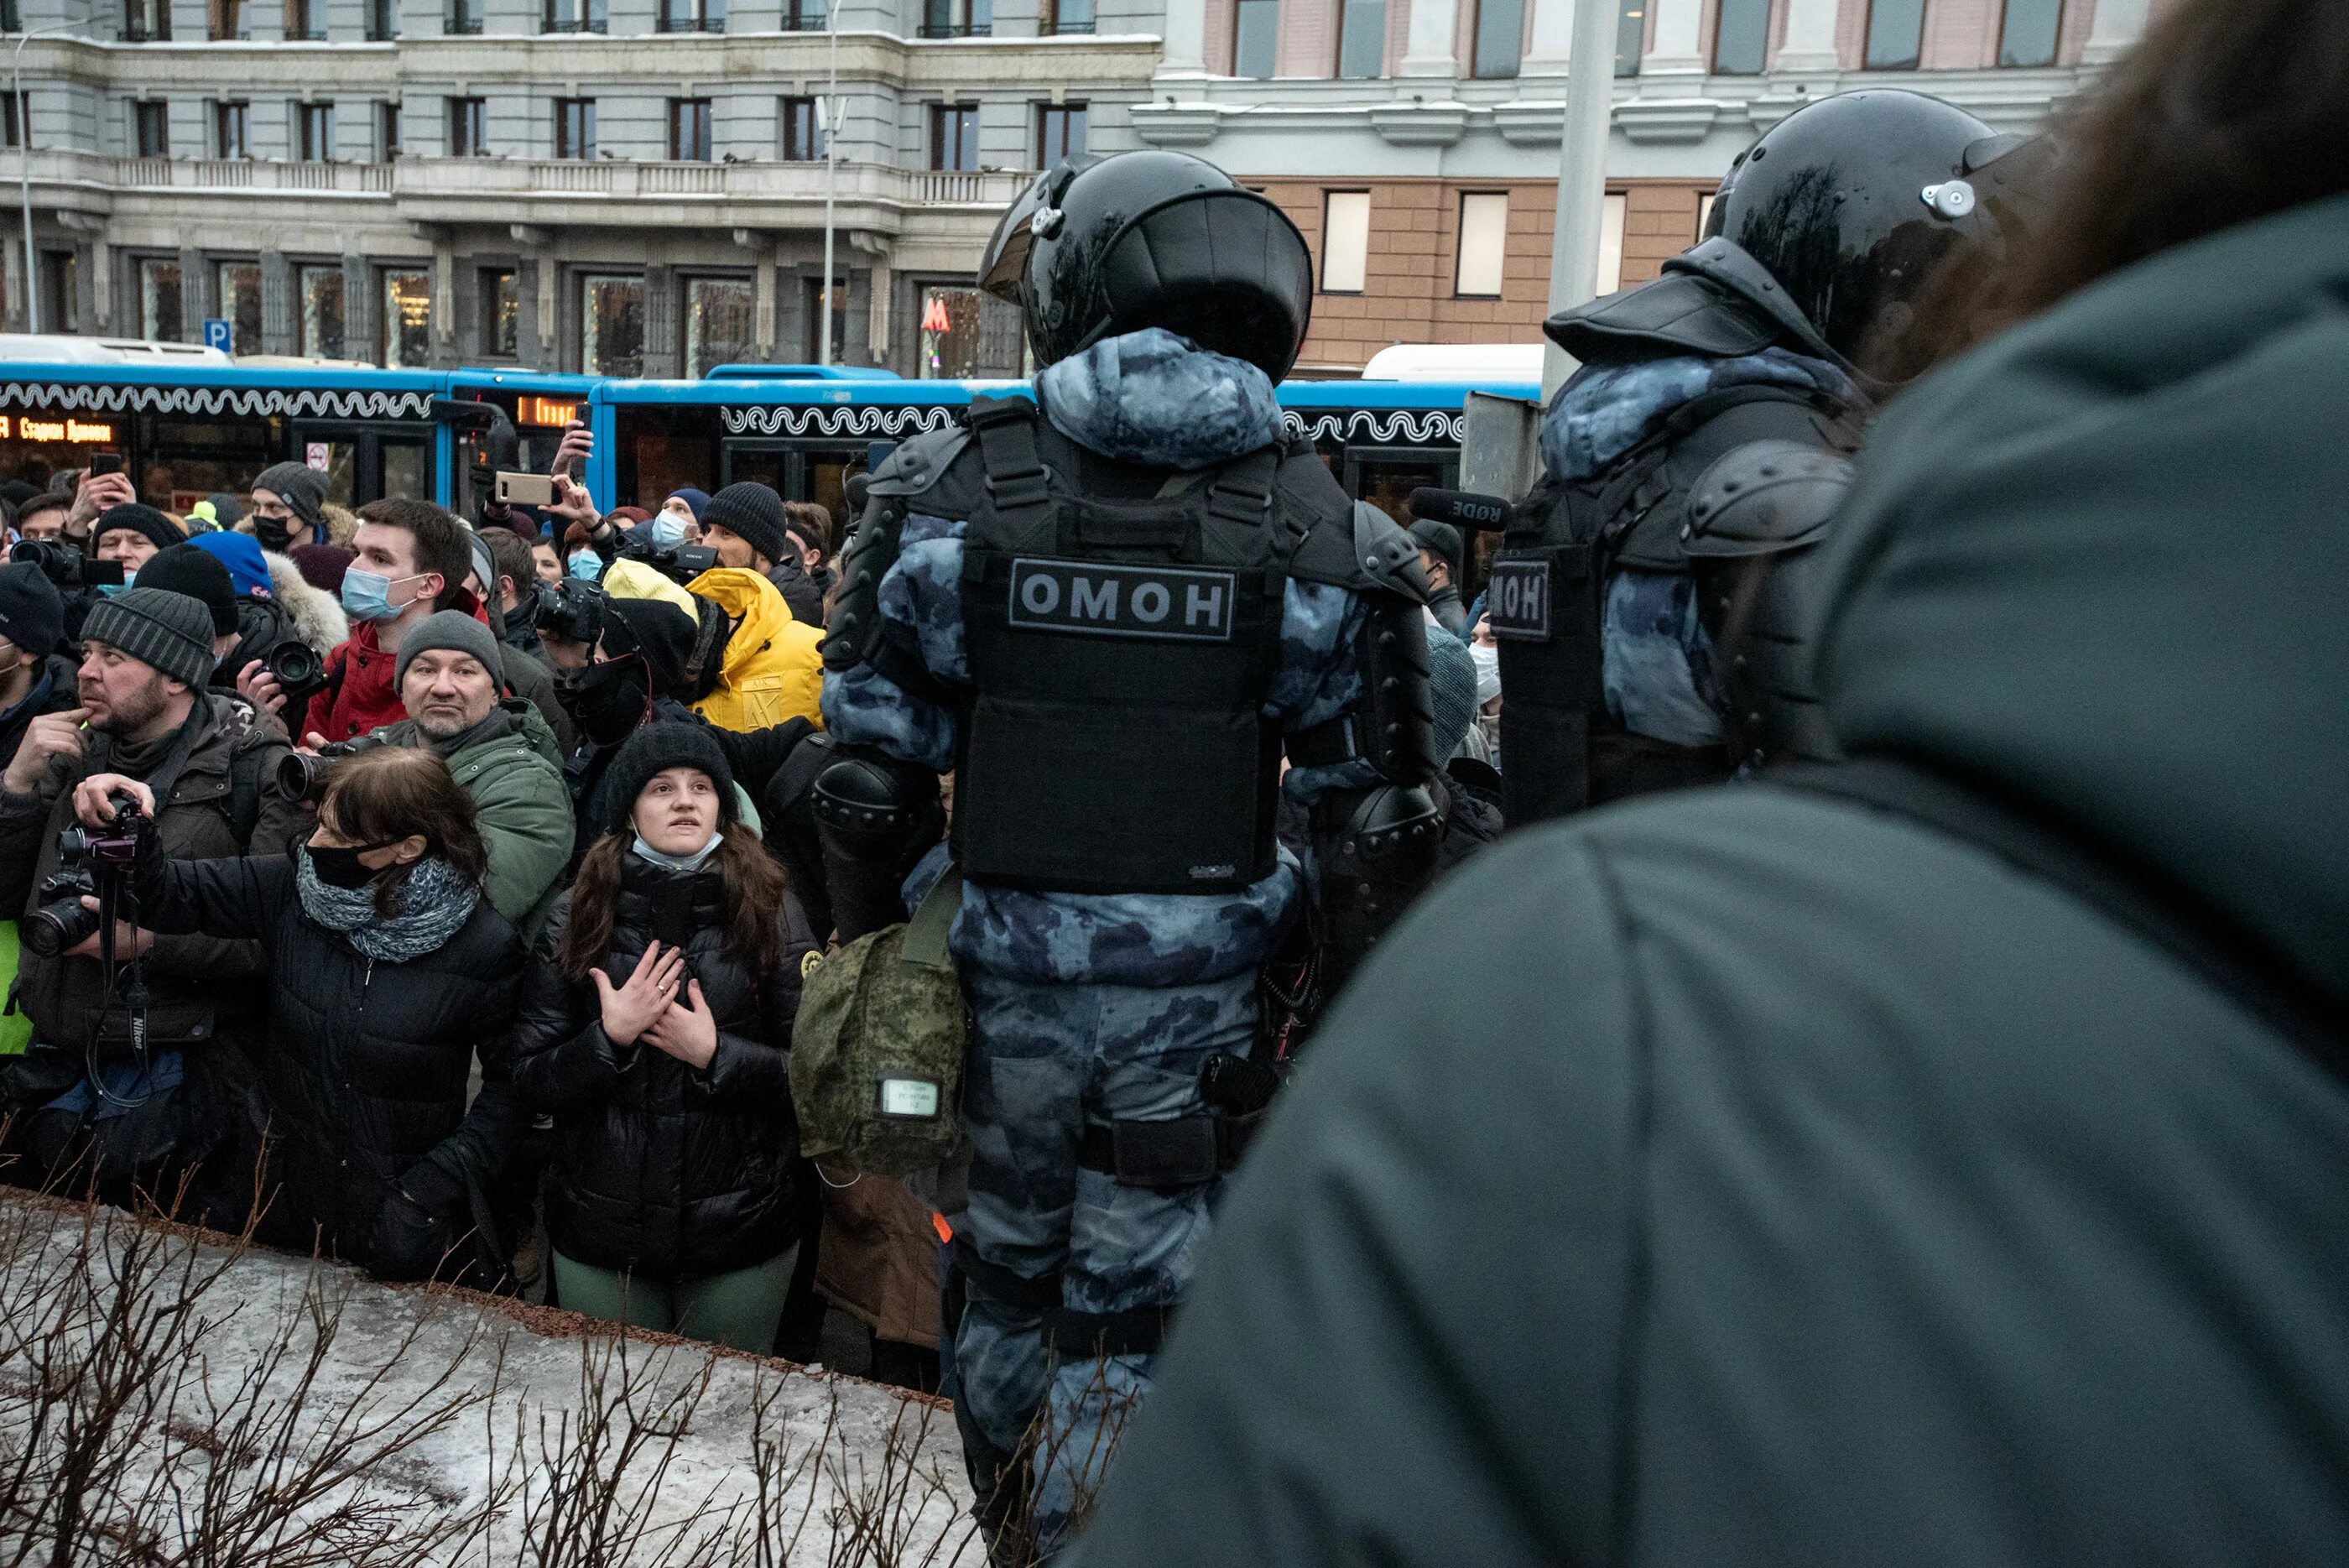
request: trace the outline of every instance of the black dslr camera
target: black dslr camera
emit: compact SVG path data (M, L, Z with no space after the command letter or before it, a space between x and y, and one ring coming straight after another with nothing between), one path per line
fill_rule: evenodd
M647 533L645 526L624 532L616 548L616 558L634 561L648 566L681 586L720 565L715 548L698 545L661 546L637 535Z
M537 580L533 587L534 602L533 625L541 636L593 646L599 639L605 593L598 585L581 578L566 577L557 585Z
M82 897L98 898L102 905L109 903L105 883L118 885L138 858L140 845L153 826L129 792L117 790L108 796L112 817L108 827L93 831L76 826L59 835L60 867L42 886L43 903L20 923L21 946L37 956L49 959L80 943L101 928L103 915L82 906Z
M277 680L280 690L289 703L304 701L327 686L323 659L316 649L296 638L285 638L276 643L262 661L264 671Z
M315 754L299 751L290 751L279 764L275 781L281 793L288 799L314 802L322 796L326 768L335 760L389 743L379 732L358 736L346 741L327 743Z
M16 545L9 555L11 562L35 564L60 590L119 586L124 579L120 562L93 560L85 556L77 545L62 540L27 539Z

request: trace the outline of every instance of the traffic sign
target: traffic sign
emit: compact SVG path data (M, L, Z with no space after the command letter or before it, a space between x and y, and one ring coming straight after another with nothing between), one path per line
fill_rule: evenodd
M204 346L228 353L233 348L233 324L225 318L205 318L202 325Z

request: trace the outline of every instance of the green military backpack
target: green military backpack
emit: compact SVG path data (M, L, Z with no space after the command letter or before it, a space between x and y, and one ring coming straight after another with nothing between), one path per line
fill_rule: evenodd
M947 945L947 932L960 901L961 876L951 869L933 888L911 920L860 938L815 963L805 974L788 1070L802 1152L836 1182L864 1173L897 1177L939 1166L960 1150L959 1091L970 1030L968 1010Z

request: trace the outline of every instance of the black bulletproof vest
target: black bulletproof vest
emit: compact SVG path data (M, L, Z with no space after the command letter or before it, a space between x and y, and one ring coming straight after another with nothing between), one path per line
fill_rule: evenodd
M968 518L961 598L972 691L957 764L953 833L958 862L970 878L1040 891L1206 893L1241 889L1272 871L1280 728L1261 716L1278 660L1285 576L1306 523L1288 514L1275 480L1282 454L1268 447L1189 481L1180 493L1164 499L1112 501L1070 493L1063 477L1079 472L1074 450L1022 400L975 400L970 413L990 501Z
M1619 568L1686 573L1690 563L1682 546L1688 494L1710 463L1748 441L1784 438L1840 447L1844 416L1786 389L1756 386L1733 389L1692 400L1599 475L1567 485L1546 478L1516 512L1492 567L1486 604L1502 679L1501 758L1506 820L1513 829L1611 800L1727 777L1733 764L1727 746L1682 747L1626 732L1607 711L1602 682L1601 622L1608 579Z

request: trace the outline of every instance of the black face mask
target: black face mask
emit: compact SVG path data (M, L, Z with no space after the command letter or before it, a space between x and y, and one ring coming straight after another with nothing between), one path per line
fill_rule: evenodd
M584 735L598 748L618 744L645 721L649 703L648 672L640 655L595 663L580 672L571 706Z
M327 886L347 890L356 890L368 886L379 873L365 865L359 858L362 853L380 848L385 846L362 846L340 847L324 847L313 845L305 846L313 870L320 881Z
M254 520L254 536L264 549L282 554L288 549L292 542L292 535L286 523L278 519L257 516Z

